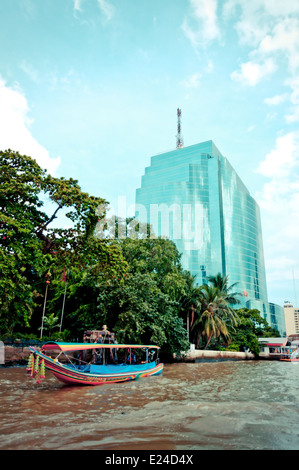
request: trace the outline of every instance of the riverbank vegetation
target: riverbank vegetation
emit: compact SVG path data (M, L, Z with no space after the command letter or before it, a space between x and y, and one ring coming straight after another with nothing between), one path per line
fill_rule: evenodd
M230 286L228 278L217 274L209 279L207 284L198 286L194 277L182 268L179 253L174 243L168 240L149 238L147 228L142 228L134 219L113 221L113 236L109 235L111 227L106 219L108 204L102 197L89 195L81 190L77 180L51 176L31 158L10 150L0 153L0 330L1 339L14 336L32 338L82 341L84 330L99 329L105 324L110 330L115 332L118 342L157 343L167 355L189 349L190 342L201 348L227 348L233 350L250 349L258 354L257 336L277 335L260 316L258 311L237 308L240 296L236 290L236 285Z

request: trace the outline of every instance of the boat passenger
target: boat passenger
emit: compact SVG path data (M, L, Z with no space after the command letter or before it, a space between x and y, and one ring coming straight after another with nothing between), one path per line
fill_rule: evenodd
M127 361L131 364L136 364L136 356L135 354L131 352L131 354L128 354L128 356Z

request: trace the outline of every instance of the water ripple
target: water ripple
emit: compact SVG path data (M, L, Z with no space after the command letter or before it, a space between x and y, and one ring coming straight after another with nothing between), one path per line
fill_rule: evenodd
M47 372L47 378L39 385L26 377L25 368L0 368L0 392L1 432L0 449L82 449L121 450L147 449L151 450L198 449L276 449L299 450L299 401L297 395L299 368L287 363L260 361L236 361L189 364L167 364L162 376L146 378L133 382L92 387L69 387L60 383Z

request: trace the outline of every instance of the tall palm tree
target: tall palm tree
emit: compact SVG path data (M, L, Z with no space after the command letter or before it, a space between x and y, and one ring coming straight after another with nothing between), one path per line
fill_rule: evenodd
M230 306L225 291L216 286L203 285L200 289L201 295L201 315L194 321L193 328L197 336L197 348L201 337L206 337L206 344L204 349L206 349L214 335L217 339L222 334L225 338L229 338L228 324L237 325L237 316L235 311Z

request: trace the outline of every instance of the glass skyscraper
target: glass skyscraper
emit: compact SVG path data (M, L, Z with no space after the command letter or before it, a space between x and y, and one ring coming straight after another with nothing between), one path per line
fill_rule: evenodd
M251 308L257 308L270 325L277 328L281 334L285 334L284 309L277 305L268 303L261 225L259 207L229 162L220 152L212 141L208 141L151 157L151 165L145 169L140 188L136 192L136 215L139 220L152 225L152 236L164 236L174 241L182 256L182 266L196 276L197 284L204 284L209 276L218 274L228 275L230 285L238 281L238 290L243 293L242 305Z

